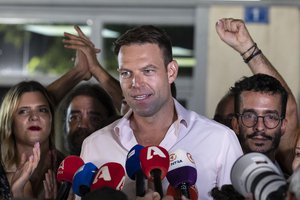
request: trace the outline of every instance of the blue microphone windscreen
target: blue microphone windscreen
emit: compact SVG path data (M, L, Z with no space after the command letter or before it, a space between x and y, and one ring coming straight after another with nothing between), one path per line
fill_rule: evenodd
M133 180L135 180L135 174L139 171L141 171L140 158L140 152L144 147L140 145L137 144L130 150L127 156L127 159L125 164L126 172L128 176L129 177Z
M72 189L75 194L79 196L83 196L88 192L90 191L90 187L94 178L95 175L98 169L93 163L90 162L83 165L83 166L78 169L73 178L72 185Z

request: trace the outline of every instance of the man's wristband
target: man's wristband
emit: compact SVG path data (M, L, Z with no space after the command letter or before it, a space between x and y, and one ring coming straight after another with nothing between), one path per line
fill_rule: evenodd
M256 56L262 53L262 52L259 48L259 50L254 53L253 53L248 57L244 59L244 62L247 63Z
M244 52L239 55L243 56L253 48L254 48L253 53L257 47L257 45L255 42L251 47Z

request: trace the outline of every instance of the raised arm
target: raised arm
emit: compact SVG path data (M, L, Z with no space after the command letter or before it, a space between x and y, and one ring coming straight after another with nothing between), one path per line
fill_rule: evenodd
M67 48L74 49L78 51L81 51L85 56L88 68L89 71L106 91L107 93L111 95L114 104L116 108L120 111L122 99L122 91L118 80L108 73L98 61L96 55L94 51L94 46L92 42L87 38L78 26L74 26L78 34L78 36L66 33L65 32L65 36L69 39L64 40L65 46Z
M86 60L84 53L80 51L76 51L76 58L75 62L74 67L64 74L59 78L46 87L48 88L47 89L52 95L57 104L59 103L70 90L83 80L89 80L92 76L89 70L87 61ZM94 51L96 52L100 52L100 50L95 49Z
M230 19L221 19L217 22L216 26L216 30L221 40L230 46L240 54L244 60L248 65L253 74L261 73L270 75L278 79L287 91L288 93L288 100L286 114L286 118L288 121L285 134L281 139L279 150L280 148L280 153L284 153L286 158L286 152L291 150L292 146L292 140L294 139L295 131L299 125L299 121L298 117L296 100L291 90L284 79L270 62L259 49L254 41L250 35L245 24L243 20L228 18ZM253 57L250 60L248 59L249 57Z

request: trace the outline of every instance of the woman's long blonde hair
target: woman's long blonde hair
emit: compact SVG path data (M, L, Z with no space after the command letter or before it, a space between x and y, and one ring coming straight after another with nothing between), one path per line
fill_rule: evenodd
M23 81L12 87L10 89L5 95L1 105L0 112L0 131L1 153L1 158L5 168L7 169L17 162L16 145L13 127L13 118L22 95L27 92L40 92L46 99L49 105L52 117L54 116L54 107L52 98L48 92L45 87L38 82L34 81ZM50 148L54 148L54 120L52 120L50 136L49 141Z

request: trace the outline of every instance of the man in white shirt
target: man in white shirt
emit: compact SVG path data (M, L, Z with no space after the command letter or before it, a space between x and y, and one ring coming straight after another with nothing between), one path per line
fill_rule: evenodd
M130 30L121 36L115 43L115 52L118 57L119 70L120 76L120 83L125 100L130 107L130 111L122 118L94 133L85 140L82 147L81 156L85 162L91 162L99 167L103 164L109 162L117 162L125 166L126 158L128 152L134 145L139 144L145 146L154 145L158 145L169 151L173 151L177 149L182 149L191 154L196 164L198 178L195 184L198 190L198 198L202 200L213 198L208 194L213 187L231 183L230 180L230 174L231 168L234 163L242 154L242 150L235 134L229 129L222 125L186 109L182 106L172 97L171 90L171 84L175 81L178 71L178 65L172 56L172 46L169 37L161 30L153 26L141 26ZM135 199L135 184L127 176L123 190L128 196L129 199ZM164 195L169 184L168 183L165 177L163 181Z

